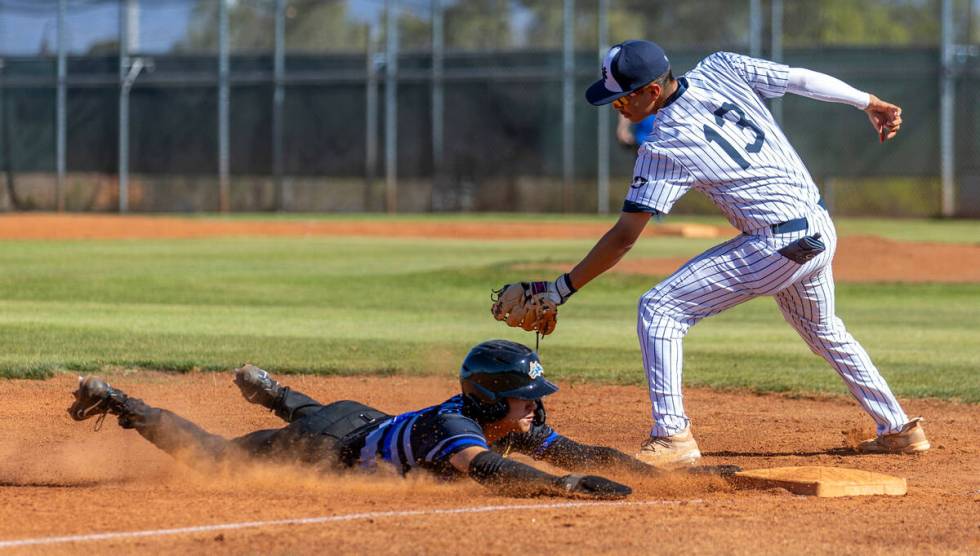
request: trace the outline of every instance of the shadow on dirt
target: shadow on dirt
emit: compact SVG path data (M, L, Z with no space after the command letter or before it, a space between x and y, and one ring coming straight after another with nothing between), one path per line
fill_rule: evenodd
M824 455L837 456L852 456L865 455L851 448L841 447L818 451L793 451L785 452L763 451L754 452L742 451L725 451L703 452L703 456L726 457L811 457Z

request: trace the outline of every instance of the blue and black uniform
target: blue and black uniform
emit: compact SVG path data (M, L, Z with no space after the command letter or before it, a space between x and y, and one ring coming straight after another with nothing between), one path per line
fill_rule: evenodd
M557 478L516 462L503 462L499 456L516 452L572 470L614 465L625 468L650 469L615 449L580 444L560 435L544 422L544 412L540 411L530 432L511 433L491 444L487 442L481 425L462 395L455 396L438 405L393 416L358 402L347 400L324 405L299 392L289 390L272 410L289 423L283 428L256 431L230 440L207 432L191 422L165 409L154 408L135 398L128 398L119 422L126 428L132 428L169 454L190 454L189 463L215 463L237 454L267 460L301 462L328 469L358 467L371 469L381 465L391 465L403 475L419 468L447 480L465 476L449 462L453 455L469 447L480 447L489 450L476 471L472 466L469 475L484 484L511 481L546 483Z
M437 405L393 416L356 401L346 400L323 404L274 380L262 369L245 367L237 371L235 380L246 399L273 411L288 424L281 428L256 431L230 440L210 433L170 411L150 406L97 379L81 381L69 414L80 421L102 412L117 415L121 426L131 428L163 450L197 467L245 458L297 462L327 469L392 467L403 475L419 469L447 480L467 476L500 494L528 495L545 494L615 500L630 495L630 487L602 477L588 474L553 475L505 456L514 451L574 472L592 468L613 468L651 474L657 470L613 448L580 444L557 433L547 424L543 398L558 391L558 387L544 378L540 359L529 347L505 340L489 340L472 348L460 368L460 393ZM533 421L527 432L513 432L489 444L484 427L506 424L515 400L534 404ZM468 449L465 459L453 457Z
M562 437L543 422L536 422L528 433L512 433L492 444L488 444L480 424L467 411L463 396L457 395L440 404L416 411L406 413L387 419L367 434L360 448L358 461L361 466L372 468L382 462L392 465L402 473L406 473L416 468L424 469L442 477L451 477L460 473L449 462L453 455L468 447L479 447L501 453L517 452L541 459L553 443Z

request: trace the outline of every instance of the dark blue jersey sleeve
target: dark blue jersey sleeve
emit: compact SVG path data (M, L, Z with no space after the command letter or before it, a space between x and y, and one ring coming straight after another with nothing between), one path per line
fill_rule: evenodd
M421 422L417 424L412 434L413 450L417 460L424 466L443 467L454 454L466 448L475 446L489 449L481 427L474 420L459 414L446 413L434 415L426 422Z

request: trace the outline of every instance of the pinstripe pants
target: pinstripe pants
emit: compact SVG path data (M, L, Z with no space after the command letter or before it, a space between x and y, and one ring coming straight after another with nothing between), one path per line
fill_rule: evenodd
M801 336L813 352L825 359L843 379L852 394L876 423L878 435L898 431L909 420L864 349L847 331L843 323L835 314L834 283L831 265L837 242L836 231L827 211L819 207L808 219L808 230L774 235L769 228L738 236L695 257L662 282L644 294L639 301L637 330L648 381L654 422L653 436L668 436L681 431L690 424L683 407L682 390L682 340L692 325L701 320L759 296L773 295L786 320ZM801 265L782 256L776 251L798 239L819 232L827 250L815 258Z

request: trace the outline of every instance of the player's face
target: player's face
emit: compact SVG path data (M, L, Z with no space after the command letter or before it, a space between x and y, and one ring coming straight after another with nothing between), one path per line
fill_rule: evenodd
M525 400L514 398L507 398L507 402L509 407L509 411L506 417L501 421L511 427L511 432L526 432L530 431L534 418L534 414L536 407L536 402L533 400Z
M503 418L483 426L487 441L492 442L510 433L514 433L529 432L533 424L534 416L534 412L536 408L536 404L534 400L524 400L513 398L506 398L508 406L508 412Z
M613 101L612 106L621 114L632 122L639 122L654 112L656 101L659 96L662 88L656 84L648 84L648 85L630 94Z

